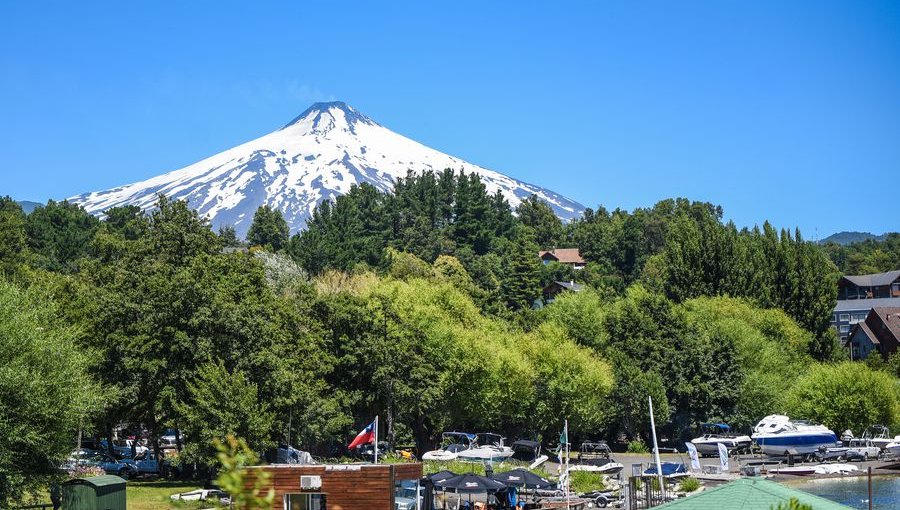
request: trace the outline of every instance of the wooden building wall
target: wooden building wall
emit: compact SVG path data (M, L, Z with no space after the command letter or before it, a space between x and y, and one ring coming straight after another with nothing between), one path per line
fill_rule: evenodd
M394 483L403 480L414 480L420 478L423 472L421 463L392 465L388 464L308 465L274 465L249 467L249 484L254 482L254 473L263 470L271 473L271 484L264 489L275 488L275 497L272 510L284 510L284 494L301 493L325 493L327 510L393 510L394 502ZM322 480L322 488L314 490L301 490L300 485L300 476L320 476Z

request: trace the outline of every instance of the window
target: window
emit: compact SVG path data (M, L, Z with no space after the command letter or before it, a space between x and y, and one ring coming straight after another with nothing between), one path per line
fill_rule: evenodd
M849 333L850 329L850 326L848 325L841 325L839 329L840 333Z
M864 321L868 315L867 312L852 312L851 315L850 320L851 324L853 324Z
M284 510L326 510L326 501L325 494L315 493L306 493L304 494L285 494L284 499Z
M838 321L841 322L849 322L850 318L850 314L848 313L841 313L840 315L839 313L839 317Z

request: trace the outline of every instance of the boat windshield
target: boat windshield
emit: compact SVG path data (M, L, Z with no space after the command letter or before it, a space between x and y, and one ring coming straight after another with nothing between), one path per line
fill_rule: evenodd
M446 432L442 434L442 441L443 449L447 449L449 451L459 451L457 450L451 450L447 447L454 446L462 446L466 448L470 447L475 439L475 435L473 434L457 432Z
M479 433L475 435L475 443L481 446L492 446L503 447L504 439L501 435L493 433Z

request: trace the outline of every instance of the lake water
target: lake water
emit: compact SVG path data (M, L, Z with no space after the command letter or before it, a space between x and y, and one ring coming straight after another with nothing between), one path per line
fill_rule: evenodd
M868 500L867 476L828 479L808 480L787 483L790 487L805 491L854 508L864 510L868 508L867 498ZM874 476L872 480L873 490L873 501L875 509L900 509L900 476Z

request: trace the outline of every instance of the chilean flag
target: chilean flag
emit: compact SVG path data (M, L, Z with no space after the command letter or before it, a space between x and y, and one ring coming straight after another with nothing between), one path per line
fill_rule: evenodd
M377 417L376 420L371 423L362 430L349 445L347 449L352 449L361 445L376 442L376 429Z

